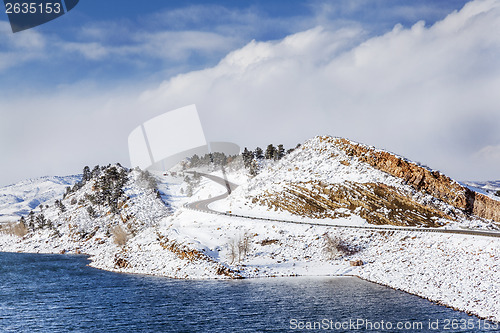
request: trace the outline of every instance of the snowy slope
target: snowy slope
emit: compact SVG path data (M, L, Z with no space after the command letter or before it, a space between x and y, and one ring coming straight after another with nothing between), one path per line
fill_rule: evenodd
M62 196L67 186L72 186L77 182L81 180L81 175L71 175L73 176L59 177L55 176L24 180L15 184L0 188L0 222L9 222L18 220L19 216L27 215L30 211L35 209L41 204L46 204Z
M157 175L160 199L151 184L151 177L138 170L127 170L119 166L111 166L104 169L62 199L63 208L53 203L43 211L44 223L34 216L34 227L21 237L8 233L0 235L0 251L63 253L85 253L91 256L91 266L113 271L192 279L218 279L246 277L354 275L425 297L433 301L492 320L500 321L500 295L497 287L500 283L500 239L481 236L464 236L421 233L409 231L382 231L356 230L314 225L304 225L214 215L186 209L184 204L223 194L226 188L203 177L193 180L194 176L179 169L169 176ZM330 198L321 189L354 184L364 191L370 184L381 185L419 204L428 204L449 214L455 210L428 194L420 193L398 178L376 169L314 138L280 161L262 163L263 169L257 177L249 178L246 170L228 165L225 172L230 181L241 185L227 199L213 204L211 208L245 215L291 219L314 223L319 219L259 204L258 196L279 194L291 188L291 184L309 184L311 192L318 190L315 200ZM344 209L341 216L320 220L342 225L368 225L368 221L354 210ZM111 188L102 181L106 178L115 179L111 191L117 193L114 209L106 200L95 200ZM451 222L474 227L485 227L484 220L459 220ZM222 171L198 170L222 177ZM189 186L193 187L192 196L185 195ZM123 185L116 174L126 176ZM185 177L190 177L191 186L185 182ZM351 263L362 263L352 267Z
M360 217L372 224L387 225L385 224L436 227L445 225L455 228L468 227L466 228L495 229L499 227L490 221L471 216L466 212L451 205L423 190L417 190L404 179L380 170L363 161L340 145L336 138L324 137L316 137L309 140L286 157L264 169L258 175L236 190L234 195L223 203L218 204L222 209L224 205L236 210L245 207L250 207L256 211L262 206L275 210L291 213L299 217L323 219L330 218L345 218L355 221ZM432 171L414 163L418 170ZM413 163L391 153L391 157ZM453 186L459 187L459 183L449 180ZM409 179L416 176L406 175Z
M495 195L499 190L500 192L500 180L496 180L498 181L467 181L463 182L463 184L472 190L483 194L486 195L491 198L496 200L500 200L500 195Z

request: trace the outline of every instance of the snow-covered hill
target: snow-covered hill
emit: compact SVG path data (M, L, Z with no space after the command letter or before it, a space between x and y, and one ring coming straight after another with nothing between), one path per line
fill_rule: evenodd
M499 228L500 202L472 191L440 173L414 163L396 155L344 139L328 137L316 137L304 143L301 147L270 167L263 169L261 173L237 190L234 196L228 199L233 209L263 205L271 209L289 212L297 216L320 219L331 218L351 218L360 217L370 224L437 227L442 226L494 229ZM476 208L478 202L486 202L482 207ZM474 206L468 207L471 200Z
M71 175L73 176L59 177L55 176L24 180L15 184L0 188L0 222L11 222L16 221L22 216L27 214L42 204L47 204L62 196L68 186L72 186L77 182L81 180L81 175Z
M91 171L84 171L81 181L76 183L56 199L45 204L23 217L16 223L3 224L0 229L0 250L42 253L84 253L91 256L92 266L103 269L183 278L190 277L206 278L223 277L232 277L236 275L225 266L201 252L195 247L188 247L183 241L184 235L180 235L173 229L164 225L171 222L172 209L170 201L176 197L175 193L170 193L168 184L163 184L161 193L157 188L157 178L149 173L137 169L129 170L119 165L112 165L105 167L96 167Z
M0 235L0 251L63 253L85 253L91 256L91 266L112 271L157 275L178 278L225 278L312 275L356 275L372 281L410 292L440 303L490 319L500 321L500 295L497 287L500 282L500 239L491 237L420 233L412 231L380 231L347 229L313 225L318 222L363 226L373 224L461 227L488 229L497 228L497 224L487 218L474 216L474 206L461 208L469 193L458 183L441 174L395 155L345 140L327 137L316 137L279 161L257 161L262 169L257 176L251 177L240 161L233 161L223 172L210 168L198 171L208 172L240 185L227 199L211 204L211 208L243 215L298 220L311 224L297 224L215 215L186 209L185 204L223 194L226 188L206 178L186 172L181 165L167 176L150 174L113 165L84 172L81 182L75 183L69 191L24 218L23 222L2 228ZM482 213L490 213L491 203L482 207Z
M493 199L500 200L500 180L495 180L497 181L463 181L464 185L468 187L472 190L483 194L488 196Z

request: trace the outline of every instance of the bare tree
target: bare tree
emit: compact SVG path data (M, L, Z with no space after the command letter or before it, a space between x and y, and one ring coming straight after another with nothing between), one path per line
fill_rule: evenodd
M232 264L237 260L238 264L246 257L251 248L250 237L249 233L245 231L244 234L230 240L228 245L229 249L229 256Z

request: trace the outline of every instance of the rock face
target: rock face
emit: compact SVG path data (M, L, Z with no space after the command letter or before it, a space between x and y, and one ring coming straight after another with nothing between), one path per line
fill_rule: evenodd
M500 223L500 202L492 199L482 194L473 191L461 185L455 181L437 171L432 171L388 152L384 151L379 151L374 148L352 142L346 139L327 137L322 137L322 140L330 140L350 156L353 156L377 169L388 173L393 176L403 179L409 185L418 191L423 191L463 211L468 214L472 214L482 218L490 219Z
M453 218L434 208L420 204L399 189L381 183L359 183L347 182L340 184L325 184L316 180L305 183L298 182L285 184L281 193L267 194L253 198L255 202L259 202L269 207L279 208L297 215L313 218L339 218L355 214L365 219L369 223L379 225L415 226L438 227L440 219L452 220Z
M305 142L301 147L275 164L263 170L248 184L248 197L255 203L259 203L271 208L287 211L297 215L312 218L347 218L351 216L359 216L370 224L387 225L435 227L463 222L470 227L479 220L500 222L500 202L467 188L443 174L391 153L345 139L326 136L319 136Z

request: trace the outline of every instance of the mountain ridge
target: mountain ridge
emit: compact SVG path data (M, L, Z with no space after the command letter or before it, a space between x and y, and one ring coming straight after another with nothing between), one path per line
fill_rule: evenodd
M442 226L454 221L476 224L487 224L489 220L498 223L500 219L500 202L485 195L473 191L440 172L427 167L390 152L341 138L326 136L318 136L307 141L297 149L271 167L263 169L261 173L251 180L244 190L251 202L265 205L270 208L287 210L298 215L319 218L333 218L345 216L347 211L351 214L363 216L369 223L378 224L415 225L434 227Z
M81 175L71 175L67 176L46 176L28 179L0 188L0 214L1 222L12 222L27 214L42 204L48 204L52 201L62 196L68 186L72 186L81 180Z
M423 190L443 201L470 214L500 222L500 201L491 198L483 194L473 191L447 176L438 171L433 171L408 160L391 153L372 148L359 144L354 144L346 139L338 139L338 142L344 150L376 168L403 179L418 191Z
M90 266L117 272L154 275L185 279L219 279L284 276L316 276L353 275L409 292L448 306L494 320L500 320L498 289L498 259L500 255L499 239L495 237L428 232L419 232L419 228L364 228L368 223L479 229L498 230L498 225L488 220L471 215L423 191L418 191L402 179L375 168L357 157L356 153L332 143L335 138L315 137L280 159L271 158L251 162L260 166L260 172L255 176L244 167L243 158L233 159L220 171L209 165L209 173L240 185L227 198L209 205L214 210L247 216L265 216L265 220L252 219L188 210L185 205L222 194L228 188L189 172L189 161L170 173L155 176L137 169L130 170L119 165L84 169L81 182L76 183L58 200L42 205L17 224L1 225L0 251L47 253L84 253L90 256ZM272 200L297 209L295 218L307 223L285 223L278 220L290 220L291 209L269 205L261 200Z

